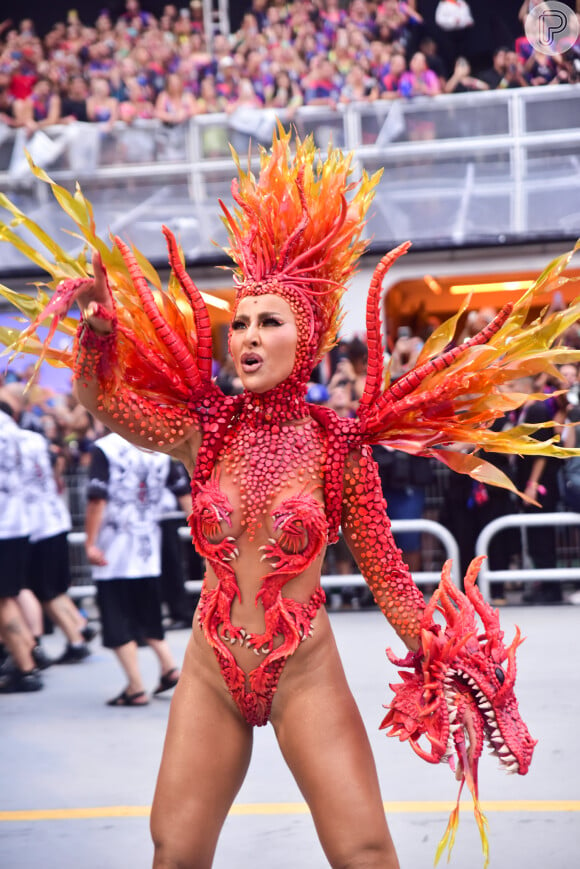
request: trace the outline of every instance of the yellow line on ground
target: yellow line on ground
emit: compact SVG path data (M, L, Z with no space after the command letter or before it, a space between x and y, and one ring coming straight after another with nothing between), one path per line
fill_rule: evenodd
M82 808L0 811L0 822L87 819L122 817L147 817L150 812L150 806L108 806ZM508 800L503 801L483 801L480 806L484 812L539 813L562 812L580 812L580 800ZM289 802L285 803L267 803L233 804L230 815L286 815L307 814L309 810L306 804L301 802ZM448 812L455 806L452 801L396 801L383 803L387 814L400 813L431 813ZM460 801L461 810L469 811L472 804L468 801Z

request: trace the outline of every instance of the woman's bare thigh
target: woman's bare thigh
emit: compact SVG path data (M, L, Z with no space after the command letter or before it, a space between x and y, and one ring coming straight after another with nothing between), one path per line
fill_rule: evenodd
M329 630L310 661L308 667L294 670L290 661L272 708L272 721L281 750L310 808L322 846L332 867L343 869L398 869L399 865L386 820L374 760L366 731L354 699L348 686L333 636Z
M207 869L211 866L219 834L232 803L244 779L250 761L252 746L252 730L242 719L226 689L216 664L215 669L197 653L195 641L190 641L185 657L182 673L172 701L164 749L152 808L151 831L155 846L154 869Z

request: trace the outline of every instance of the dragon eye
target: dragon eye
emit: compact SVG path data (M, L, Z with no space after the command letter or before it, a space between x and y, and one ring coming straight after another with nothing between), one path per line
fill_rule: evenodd
M505 680L505 674L503 670L499 667L495 667L495 674L497 679L501 686L503 684Z

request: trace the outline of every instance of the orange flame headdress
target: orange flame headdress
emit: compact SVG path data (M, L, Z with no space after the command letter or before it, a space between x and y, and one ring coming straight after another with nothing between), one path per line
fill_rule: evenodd
M377 172L371 178L365 172L358 183L349 182L352 156L331 148L322 160L311 135L302 141L296 136L294 155L290 147L291 134L280 127L274 136L271 151L261 148L259 177L241 168L239 156L234 152L239 178L231 185L236 206L233 214L221 202L231 246L225 250L235 262L236 304L243 296L274 293L285 297L297 316L300 336L297 357L298 364L308 363L309 371L335 343L342 318L340 303L347 283L368 243L361 239L366 214L381 174Z

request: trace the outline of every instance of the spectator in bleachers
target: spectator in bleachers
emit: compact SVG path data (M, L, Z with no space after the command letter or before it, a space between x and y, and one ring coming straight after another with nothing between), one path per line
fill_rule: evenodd
M322 27L330 41L336 32L344 25L347 19L347 12L341 7L340 0L321 0L320 5L319 12L322 23Z
M567 52L562 55L556 55L553 59L556 65L556 72L550 84L575 84L580 82L580 58L576 58L573 52Z
M251 0L249 7L250 13L254 16L259 32L263 32L268 22L268 14L270 6L269 0ZM195 0L195 2L199 2L199 0Z
M37 68L38 61L40 60L36 48L29 44L21 46L19 42L14 42L15 48L10 51L11 63L11 77L10 81L9 92L14 100L23 100L27 98L31 95L34 85L38 77Z
M152 119L155 115L155 108L149 97L146 89L141 83L137 77L128 79L126 84L127 94L126 98L119 103L119 118L127 124L132 124L135 120Z
M351 47L353 60L365 64L370 60L370 47L371 41L369 41L363 32L354 28L352 24L348 24L346 29L348 36L348 41Z
M365 102L372 101L378 98L379 94L379 89L377 81L371 76L367 75L362 65L358 62L353 64L351 69L346 76L344 84L341 91L340 102Z
M217 93L214 75L209 74L205 76L201 81L200 86L200 92L196 106L196 113L206 114L218 112L224 112L226 104L224 98Z
M244 76L251 81L255 95L257 96L262 107L266 104L269 96L272 92L274 79L271 71L270 64L264 52L256 50L251 50L246 54L244 66Z
M556 74L557 68L554 58L535 49L524 63L524 76L531 86L540 86L545 85L552 81Z
M167 83L165 89L160 92L156 99L154 116L167 126L175 126L183 123L195 115L197 110L195 98L191 92L185 90L182 78L177 73L172 73L167 76Z
M190 5L191 32L192 36L196 34L198 35L204 33L204 28L203 5L201 0L191 0Z
M232 113L239 109L259 109L263 107L262 101L255 90L253 82L248 76L242 75L239 80L238 93L236 99L229 101L226 106L226 112Z
M377 80L380 84L384 76L388 74L392 51L390 44L386 44L379 40L373 40L369 47L369 71Z
M256 18L251 12L246 12L243 16L240 27L234 35L233 42L235 52L244 47L256 47L259 43L258 39L260 31Z
M291 118L297 108L303 105L304 101L304 97L298 81L293 77L285 69L281 69L275 74L273 84L270 95L266 103L267 107L285 109Z
M434 39L430 36L425 36L420 43L419 50L424 54L428 67L436 74L440 87L442 93L444 90L447 78L447 74L444 62L438 52L437 45Z
M402 78L407 70L406 60L404 54L400 52L395 52L391 55L388 73L384 75L380 82L381 94L381 98L386 99L395 99L401 96L400 86Z
M370 41L375 35L375 20L370 7L366 0L352 0L348 5L348 12L347 17L349 22L355 27Z
M14 110L14 99L10 92L10 76L7 72L0 70L0 123L4 124L11 127L15 125Z
M117 99L111 96L110 91L110 86L108 80L102 76L97 76L90 81L90 93L86 100L87 116L89 122L101 124L104 130L110 130L118 119L119 115L119 104Z
M419 51L414 53L409 63L409 67L408 71L404 72L399 83L399 90L405 97L428 96L434 96L440 93L440 85L437 75L428 67L425 55Z
M198 80L209 74L213 74L215 70L214 57L213 53L207 49L204 34L193 33L189 41L188 46L192 67L196 74Z
M504 77L499 86L501 88L512 88L527 87L529 83L524 75L524 66L522 61L516 52L511 50L506 52L506 69Z
M201 132L204 156L213 157L223 156L229 153L229 147L227 129L224 124L217 124L210 125L203 125ZM197 101L197 114L208 114L225 111L225 101L216 93L215 81L213 75L208 75L201 80L200 95Z
M225 57L231 57L231 47L227 36L220 32L214 34L212 51L213 59L213 72L216 73L220 60Z
M391 40L398 42L407 49L411 44L416 28L420 31L423 20L416 8L416 0L410 0L410 2L398 2L398 0L384 0L377 6L376 21L379 28L387 27Z
M14 126L24 127L30 136L36 131L44 127L56 124L61 120L61 100L59 94L55 90L50 80L46 77L39 77L34 84L30 95L23 99L16 99L13 106Z
M340 98L342 82L334 64L329 59L316 55L311 60L308 73L302 81L305 105L313 105L326 106L330 108L336 108Z
M489 86L482 80L476 77L471 75L471 67L467 59L460 57L456 60L454 71L452 75L445 84L444 89L445 93L460 93L469 92L477 90L488 90Z
M496 89L500 87L505 77L507 63L506 54L509 49L502 45L493 51L492 66L480 73L479 78L487 84L490 89Z
M142 9L139 0L125 0L125 11L119 16L119 20L125 22L129 27L138 28L147 26L152 16L152 14Z
M226 105L238 99L239 93L240 71L236 62L233 57L226 55L220 59L215 80L217 92Z

